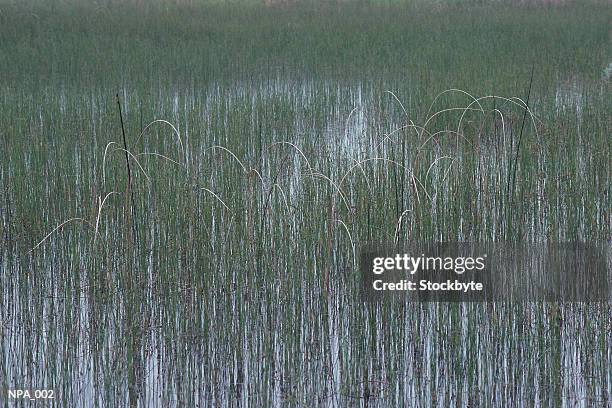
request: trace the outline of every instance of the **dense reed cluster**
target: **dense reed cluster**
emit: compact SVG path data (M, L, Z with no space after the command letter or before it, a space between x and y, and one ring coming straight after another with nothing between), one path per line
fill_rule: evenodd
M272 406L606 406L612 393L610 309L608 304L407 304L362 302L357 258L361 246L369 241L605 242L610 240L611 135L609 85L609 31L606 3L566 4L556 7L491 2L383 3L304 3L279 7L239 3L159 2L148 4L30 2L0 4L0 182L0 390L20 388L55 389L55 406Z

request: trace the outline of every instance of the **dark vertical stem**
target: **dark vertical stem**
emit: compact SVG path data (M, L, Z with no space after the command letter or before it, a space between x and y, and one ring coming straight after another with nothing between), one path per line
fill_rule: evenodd
M125 156L126 164L128 179L128 186L131 190L131 172L129 163L128 148L127 144L126 139L124 124L122 113L121 103L120 102L119 95L117 92L116 97L118 107L120 120L123 140L123 144Z
M128 179L126 195L126 199L130 199L129 208L133 220L135 217L135 211L134 207L135 203L133 195L131 171L129 163L128 144L127 146L126 136L123 118L121 105L118 92L116 96L118 107L121 126L124 152L125 156L127 173ZM133 225L134 231L134 235L136 235L136 229Z
M134 317L138 315L140 311L138 305L142 303L139 297L139 293L136 289L137 278L135 279L133 267L136 261L134 258L134 262L126 262L126 279L125 281L127 297L126 302L126 326L128 334L126 356L127 354L127 364L128 398L130 407L137 407L140 398L142 377L141 370L141 358L140 356L142 344L140 335L141 329ZM133 193L131 171L129 163L129 156L121 105L118 92L116 96L120 119L128 180L126 188L126 206L129 207L126 214L127 234L127 250L132 250L136 234Z
M522 139L527 115L529 107L530 97L531 92L532 88L534 69L534 64L532 67L529 85L525 108L518 140L517 146L514 163L512 184L513 190L515 185L518 160L518 156L520 151L520 147Z
M510 172L508 179L508 185L507 192L509 200L509 209L511 209L513 205L513 201L516 184L516 176L521 143L524 131L527 114L528 112L533 80L534 70L535 65L532 65L530 79L526 101L524 111L524 113L517 143L517 146L514 159L510 164L512 165L512 181L510 184ZM510 230L512 227L512 222L509 222ZM510 233L513 231L509 231Z

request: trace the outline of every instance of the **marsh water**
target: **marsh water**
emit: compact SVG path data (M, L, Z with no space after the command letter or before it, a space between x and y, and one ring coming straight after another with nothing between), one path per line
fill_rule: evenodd
M455 137L427 148L424 165L416 156L427 137L403 130L410 121L411 98L362 84L306 83L279 81L179 89L145 95L125 88L120 96L132 158L132 192L125 191L124 152L108 142L119 142L114 100L100 90L75 94L50 90L29 97L3 92L4 104L13 98L27 104L26 117L16 118L12 132L31 134L31 147L10 158L1 175L4 194L0 321L2 331L0 376L3 389L53 389L55 399L36 403L54 406L500 406L607 406L612 390L610 316L608 303L452 304L365 303L360 297L356 250L366 239L416 234L435 238L441 221L437 216L463 181L444 178L449 168L432 165L445 156L462 161ZM593 206L546 194L546 183L537 180L529 187L543 198L523 213L522 235L536 239L552 239L550 221L556 221L556 237L582 237L605 230L610 198L598 196ZM499 124L501 142L483 141L480 165L470 169L476 177L504 180L507 155L486 158L504 151L523 111L508 103L497 107L508 121ZM500 222L499 205L494 198L477 198L478 213L457 219L453 239L495 239ZM391 178L408 177L385 166L367 166L374 159L400 161L406 169L428 171L423 190L405 191L398 210L393 197L384 193ZM587 108L577 90L560 86L549 98L532 103L536 117L541 104L555 106L551 113L580 120ZM425 229L399 228L397 214L419 211L419 193L429 196L425 211L434 215ZM585 146L574 177L579 180L594 171L597 157ZM469 106L474 99L459 92L459 99L448 100L432 110ZM166 120L176 128L157 122L135 147L139 130L156 118ZM8 398L2 395L3 406L30 406L30 400ZM571 208L586 217L563 219L548 213L563 214ZM529 163L534 167L550 165L544 153ZM68 223L43 240L57 225L76 216L83 219ZM456 115L438 122L442 130L461 116ZM415 129L427 122L428 116L414 117ZM58 138L70 138L74 143L59 143Z
M28 0L0 3L0 407L189 407L202 406L355 407L603 407L612 405L612 320L609 302L408 303L396 299L374 302L364 300L358 262L366 243L456 242L541 244L575 242L609 245L612 228L608 2L470 1L304 2L275 5L187 1L64 2Z

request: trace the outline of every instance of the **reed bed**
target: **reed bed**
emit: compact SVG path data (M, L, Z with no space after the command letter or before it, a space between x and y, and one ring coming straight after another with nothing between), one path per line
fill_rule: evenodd
M137 7L132 5L73 6L33 3L0 6L0 74L7 79L0 87L0 242L0 390L23 388L55 389L55 406L607 406L612 392L610 304L429 304L369 303L361 300L357 256L360 246L368 241L449 241L606 242L610 240L610 102L605 75L608 30L604 3L555 7L439 4L435 7L363 3L338 6L313 4L281 8L212 4ZM115 95L118 89L126 141L124 145Z

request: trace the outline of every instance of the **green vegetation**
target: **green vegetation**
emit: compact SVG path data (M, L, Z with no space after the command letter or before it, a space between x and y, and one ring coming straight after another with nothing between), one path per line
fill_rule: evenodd
M446 2L431 6L413 2L310 3L281 7L237 3L124 5L32 1L0 4L0 394L3 405L7 388L54 389L57 406L186 406L231 405L278 406L359 405L519 406L608 405L612 394L610 309L608 304L412 304L408 305L363 303L355 254L366 241L608 241L611 237L610 81L602 77L610 62L610 5L596 2L555 7ZM127 177L117 94L124 118L131 177Z

